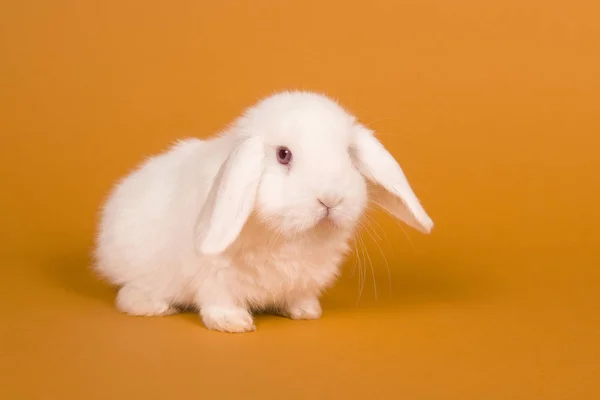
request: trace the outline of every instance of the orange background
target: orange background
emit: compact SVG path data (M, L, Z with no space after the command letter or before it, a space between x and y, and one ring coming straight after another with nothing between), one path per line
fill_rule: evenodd
M598 188L600 129L600 7L593 1L474 0L266 1L139 1L19 0L0 3L0 166L1 190L0 259L0 397L6 399L226 398L501 399L600 399L600 269ZM347 272L324 300L324 317L318 321L297 322L270 316L257 317L258 332L239 336L206 331L195 314L146 319L122 316L113 308L114 291L90 277L87 268L98 208L113 182L145 157L162 150L178 137L212 135L260 97L288 87L323 91L335 97L382 135L381 139L400 162L437 227L430 237L406 229L411 242L389 218L377 215L382 252L368 233L363 234L375 270L377 300L370 270L363 294L358 296L357 276Z

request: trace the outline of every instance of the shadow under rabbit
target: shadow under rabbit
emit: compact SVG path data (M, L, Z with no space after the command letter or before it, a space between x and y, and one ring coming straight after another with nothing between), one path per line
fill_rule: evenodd
M358 273L351 277L349 267L345 264L342 273L335 286L324 294L322 301L323 313L332 314L351 312L357 309L387 310L392 309L400 310L407 307L420 307L443 303L468 302L480 297L482 292L482 282L478 281L475 276L467 274L464 269L448 260L443 263L438 260L421 260L402 263L391 260L387 267L377 262L373 266L373 274L369 271L361 276L363 288L361 293ZM48 271L53 283L72 294L114 308L114 302L117 290L95 276L90 266L90 257L83 252L74 253L69 256L51 258L48 264ZM288 318L275 310L256 310L257 323L260 323L268 319ZM194 318L194 323L201 323L197 316L198 310L194 307L181 307L178 314L185 318Z

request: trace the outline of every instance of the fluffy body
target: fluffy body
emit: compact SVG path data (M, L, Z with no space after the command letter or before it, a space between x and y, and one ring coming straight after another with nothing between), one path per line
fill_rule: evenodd
M189 306L198 309L205 325L210 329L228 332L247 332L255 329L252 316L254 311L273 310L294 319L315 319L321 317L320 294L335 282L341 264L350 247L348 243L369 200L368 179L375 183L383 207L416 228L428 232L433 225L416 200L399 167L365 128L340 106L325 96L302 92L286 92L269 97L252 107L221 134L208 140L188 139L179 142L163 153L148 159L115 186L102 210L95 252L95 271L119 288L116 304L120 311L134 315L169 315ZM275 154L283 146L293 152L291 165L282 165ZM388 182L380 176L387 167L394 169Z

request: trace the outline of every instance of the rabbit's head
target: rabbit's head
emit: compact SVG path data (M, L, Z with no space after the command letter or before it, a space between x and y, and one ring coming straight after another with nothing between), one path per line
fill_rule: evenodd
M322 95L308 92L284 92L267 98L249 109L231 128L226 135L235 135L235 146L220 170L199 220L198 229L201 253L210 254L222 252L235 240L252 212L268 227L284 237L301 234L314 229L351 230L357 223L370 200L409 225L425 233L432 229L433 223L420 204L396 161L367 128L362 125L336 102Z

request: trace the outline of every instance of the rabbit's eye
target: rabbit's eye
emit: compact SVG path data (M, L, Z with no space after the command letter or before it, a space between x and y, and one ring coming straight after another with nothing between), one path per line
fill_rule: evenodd
M276 152L278 162L283 165L287 165L291 162L292 158L292 154L290 150L286 147L279 147Z

